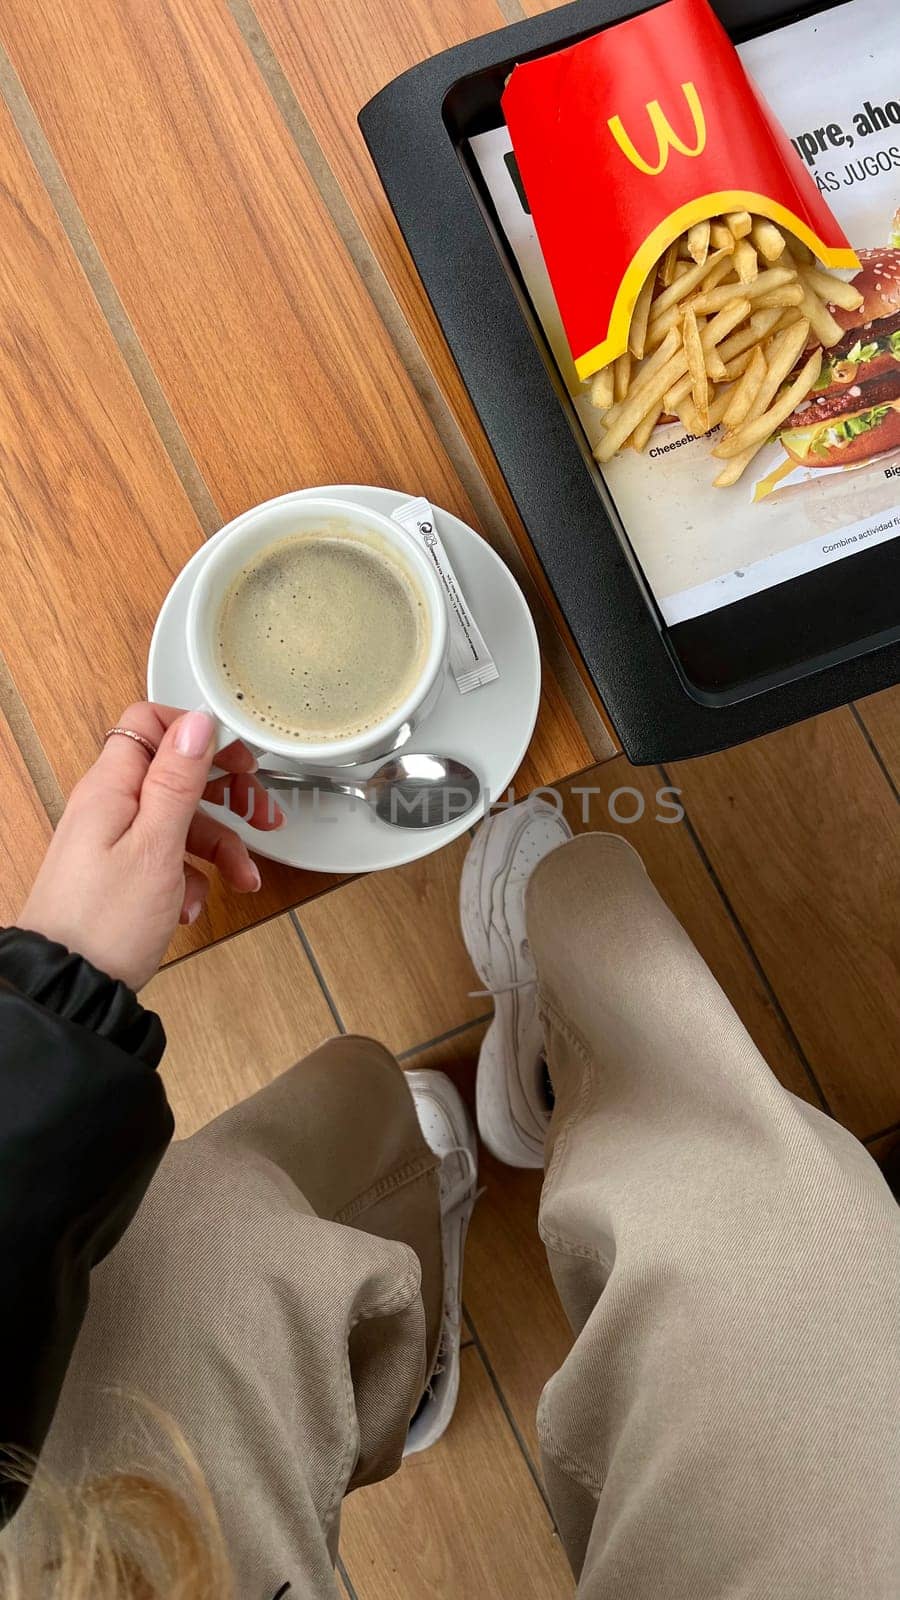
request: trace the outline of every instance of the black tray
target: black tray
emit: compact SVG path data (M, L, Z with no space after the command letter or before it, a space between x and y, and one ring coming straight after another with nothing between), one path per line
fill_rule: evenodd
M744 678L715 693L685 671L617 517L511 260L482 200L463 148L468 137L501 122L498 107L505 77L516 61L552 50L645 9L644 0L578 0L574 3L453 48L407 71L376 95L358 118L396 217L550 584L629 758L636 763L675 760L724 748L900 682L900 538L739 603L749 621ZM715 0L715 9L736 41L829 6L786 7L782 0ZM822 603L796 610L798 584L819 585ZM723 625L733 628L736 605L720 614ZM827 604L839 591L840 605Z

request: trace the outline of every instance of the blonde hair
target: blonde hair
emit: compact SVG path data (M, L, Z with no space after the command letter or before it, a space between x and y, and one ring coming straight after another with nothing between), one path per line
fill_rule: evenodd
M173 1420L142 1399L140 1406L158 1421L177 1460L179 1484L146 1470L120 1471L73 1485L60 1484L40 1467L32 1473L19 1464L7 1469L7 1477L30 1485L25 1510L0 1537L0 1600L234 1600L233 1577L213 1498L190 1446Z

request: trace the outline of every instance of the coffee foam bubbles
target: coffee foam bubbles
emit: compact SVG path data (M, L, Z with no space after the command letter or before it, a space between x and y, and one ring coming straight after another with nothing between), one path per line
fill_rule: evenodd
M359 735L391 715L415 688L423 669L430 641L426 603L413 580L386 548L331 528L291 536L267 547L243 567L229 588L218 616L215 659L241 711L274 733L308 743L331 742Z

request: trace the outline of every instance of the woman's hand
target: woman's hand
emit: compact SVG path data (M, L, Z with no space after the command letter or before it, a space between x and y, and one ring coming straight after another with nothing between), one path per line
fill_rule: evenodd
M153 976L178 922L193 923L203 908L209 886L207 876L185 861L185 852L214 864L227 884L241 893L258 890L261 876L242 840L226 826L196 809L201 797L224 805L262 831L278 827L285 818L253 775L257 764L245 746L235 741L214 758L228 776L207 782L212 763L215 722L205 711L185 712L143 702L129 707L118 724L144 736L157 750L155 757L135 740L118 735L109 738L96 762L73 791L18 923L88 958L96 967L138 990Z

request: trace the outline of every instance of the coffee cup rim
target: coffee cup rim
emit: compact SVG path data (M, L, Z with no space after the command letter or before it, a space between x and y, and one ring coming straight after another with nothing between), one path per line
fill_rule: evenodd
M333 495L311 496L306 491L292 491L243 511L214 535L190 595L186 623L186 646L192 672L206 705L227 732L257 749L301 764L346 765L383 745L385 752L401 740L403 730L432 691L446 660L448 625L443 590L430 559L406 529L380 512ZM346 739L315 742L290 739L268 730L235 707L232 698L208 670L199 638L228 551L267 520L294 507L306 522L317 517L339 517L351 525L376 532L402 551L414 569L428 606L431 637L424 666L413 690L389 716ZM273 530L273 543L291 534Z

